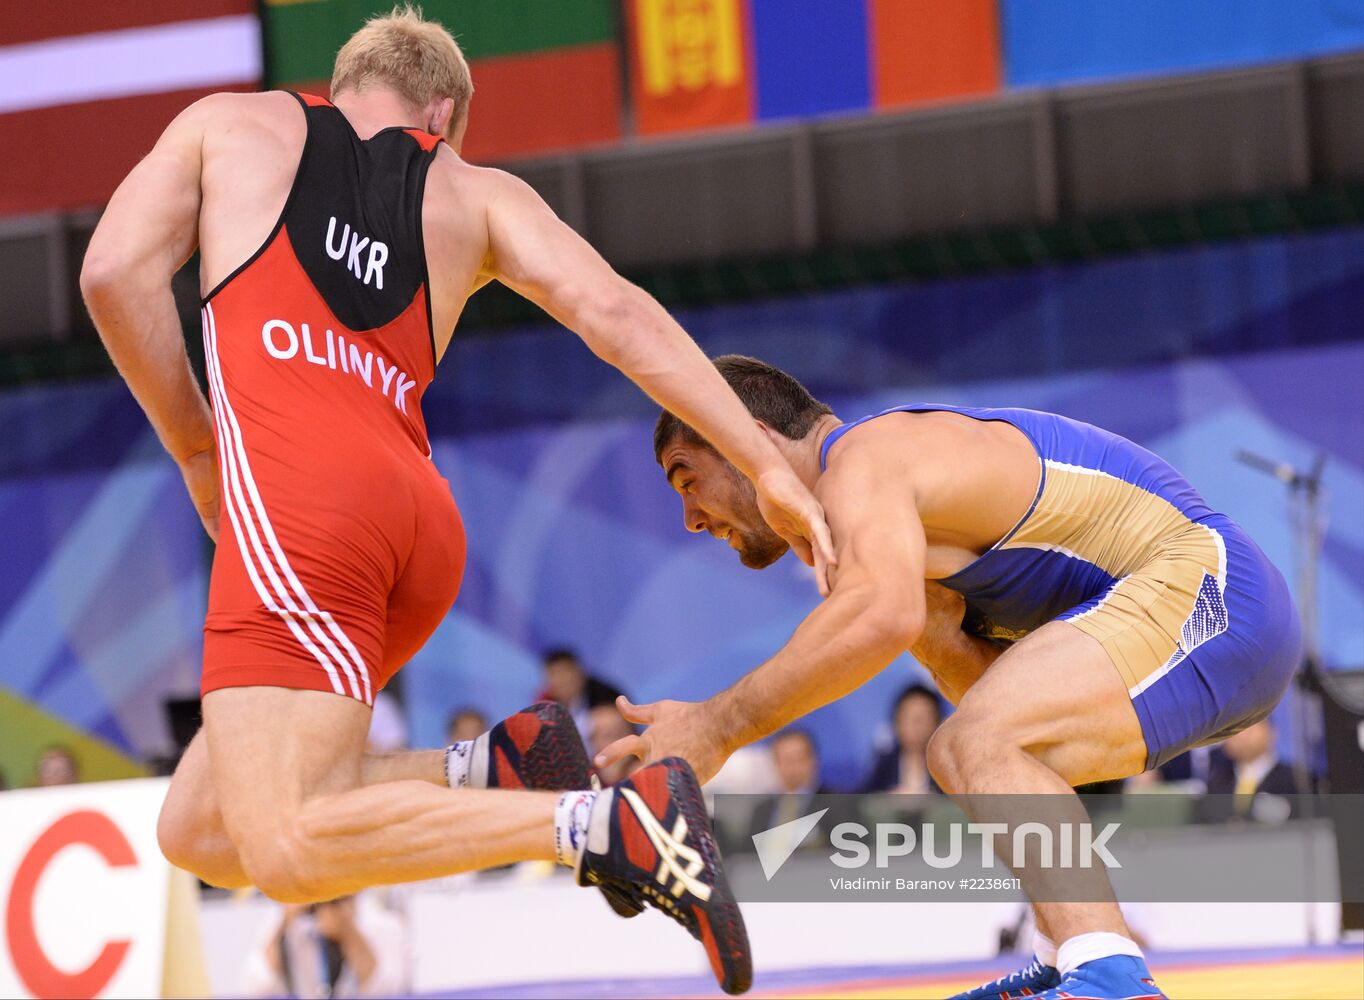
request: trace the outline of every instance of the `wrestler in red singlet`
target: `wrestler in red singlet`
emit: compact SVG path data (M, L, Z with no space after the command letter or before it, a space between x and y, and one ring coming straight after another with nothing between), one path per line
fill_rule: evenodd
M321 98L301 97L308 132L294 182L277 225L260 249L204 298L203 323L207 373L218 441L224 508L206 618L202 691L253 685L334 691L372 705L374 696L435 630L456 598L466 556L463 527L448 485L432 463L420 401L436 370L422 220L423 187L441 139L415 129L389 128L361 141L342 113Z

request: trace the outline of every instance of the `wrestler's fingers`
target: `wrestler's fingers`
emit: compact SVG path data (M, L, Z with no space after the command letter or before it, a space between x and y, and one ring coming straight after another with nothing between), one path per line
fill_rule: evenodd
M598 753L594 759L594 764L599 768L608 766L629 756L634 756L643 761L647 761L650 749L649 741L642 736L636 735L629 735L616 740Z
M777 532L787 542L791 549L804 564L811 566L815 565L813 552L807 539L798 533L792 532Z
M837 565L838 561L833 544L830 530L824 516L823 508L816 505L816 515L809 521L810 541L814 550L815 563L817 567L822 564L827 569Z
M822 598L827 598L831 592L830 573L830 564L817 547L814 552L815 558L815 574L818 591Z
M658 707L656 703L637 705L631 703L625 695L619 695L616 702L618 709L626 720L635 724L650 725L656 720Z

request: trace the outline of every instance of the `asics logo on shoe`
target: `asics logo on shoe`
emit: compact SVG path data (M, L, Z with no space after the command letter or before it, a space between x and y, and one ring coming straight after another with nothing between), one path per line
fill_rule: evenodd
M704 862L697 850L684 842L689 830L685 817L678 815L671 832L665 829L637 792L630 788L623 787L618 789L632 809L660 859L656 881L667 889L670 876L675 879L669 891L675 897L680 897L685 890L703 903L709 901L712 888L695 877L704 869Z

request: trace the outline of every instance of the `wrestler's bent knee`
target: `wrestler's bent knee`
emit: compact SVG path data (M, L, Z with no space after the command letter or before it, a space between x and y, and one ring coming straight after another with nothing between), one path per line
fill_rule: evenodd
M175 798L169 796L160 809L157 825L157 840L162 854L171 864L201 877L207 860L200 849L205 833L192 811L185 810Z
M968 745L968 731L973 727L961 724L956 715L945 720L932 735L926 747L926 763L934 782L945 792L952 793L964 791L966 773L970 770L971 749Z
M968 708L962 708L944 721L932 735L926 749L927 766L931 776L941 789L950 793L970 793L979 775L994 771L1002 755L1021 748L1006 721L997 718L987 719Z
M174 866L188 872L200 881L222 889L244 889L252 882L242 871L236 850L220 836L205 835L191 827L179 825L175 822L163 820L157 823L156 839L161 848L161 855Z
M240 853L244 872L253 884L267 897L282 903L312 903L326 901L338 895L319 876L316 863L296 820L255 838L255 843L242 847Z

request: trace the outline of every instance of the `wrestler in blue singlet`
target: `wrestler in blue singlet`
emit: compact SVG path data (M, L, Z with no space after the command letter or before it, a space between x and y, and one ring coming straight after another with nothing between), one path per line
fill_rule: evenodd
M1125 680L1146 737L1149 770L1192 747L1224 738L1266 716L1281 697L1300 659L1299 621L1285 580L1253 541L1228 517L1212 510L1193 487L1163 459L1116 434L1065 417L1040 411L915 404L895 407L834 429L822 444L822 466L832 445L851 428L887 413L947 411L984 421L1006 421L1027 436L1039 457L1039 484L1032 506L1014 528L967 567L938 582L963 594L968 604L967 627L984 636L1015 640L1053 619L1066 620L1101 642Z

